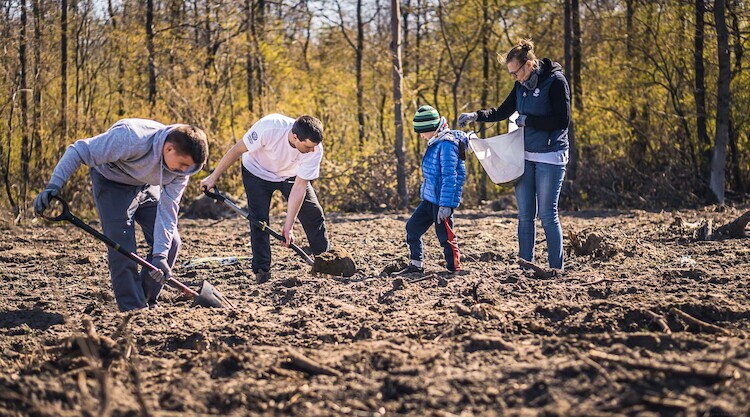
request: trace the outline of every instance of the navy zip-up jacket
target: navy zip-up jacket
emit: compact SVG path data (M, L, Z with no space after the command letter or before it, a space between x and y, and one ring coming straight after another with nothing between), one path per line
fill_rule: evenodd
M526 152L542 153L553 152L568 149L568 127L571 119L570 96L570 90L559 63L544 58L540 63L540 72L536 88L532 92L516 81L513 89L499 107L477 111L477 122L497 122L508 118L516 111L526 116L524 132L524 148Z

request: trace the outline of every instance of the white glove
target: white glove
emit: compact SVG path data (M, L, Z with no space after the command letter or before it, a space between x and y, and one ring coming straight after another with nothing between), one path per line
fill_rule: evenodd
M443 223L446 219L450 217L452 213L452 208L448 207L443 207L442 205L439 209L437 217L437 222L439 223Z

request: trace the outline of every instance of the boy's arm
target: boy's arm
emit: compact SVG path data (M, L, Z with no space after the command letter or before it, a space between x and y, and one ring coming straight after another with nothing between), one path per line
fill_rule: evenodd
M441 146L439 158L440 160L440 174L442 179L440 193L438 197L439 206L455 208L458 206L453 201L457 186L457 172L456 167L458 163L458 147L446 140Z
M92 167L131 157L135 148L130 142L131 137L129 128L124 125L116 124L106 132L92 138L79 140L69 146L55 168L49 182L51 186L62 188L71 175L83 164Z
M179 176L172 182L161 187L156 219L154 227L154 240L153 253L154 257L162 257L166 258L177 230L177 222L180 202L189 180L189 176Z
M223 172L237 161L241 157L243 153L249 151L243 139L241 139L224 155L212 173L201 181L199 185L201 189L212 189Z
M282 230L282 234L286 239L286 246L293 242L292 229L302 204L306 195L306 190L310 180L303 179L298 176L295 181L289 196L287 214L286 220Z

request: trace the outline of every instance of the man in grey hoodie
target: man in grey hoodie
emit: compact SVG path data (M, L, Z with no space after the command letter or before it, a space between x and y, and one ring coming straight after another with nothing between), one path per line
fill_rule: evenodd
M177 218L180 201L190 176L203 168L208 156L207 136L202 130L193 126L179 124L166 126L155 121L140 119L125 119L117 122L106 132L92 138L77 141L69 147L58 163L47 186L34 200L34 208L39 214L49 207L51 197L57 195L65 183L81 164L89 166L95 200L104 234L128 251L135 252L136 246L134 221L140 224L147 242L153 250L145 258L160 269L160 273L150 273L144 269L138 272L137 264L113 249L108 248L108 260L114 294L120 311L127 311L156 305L159 293L174 264L181 242L177 229Z

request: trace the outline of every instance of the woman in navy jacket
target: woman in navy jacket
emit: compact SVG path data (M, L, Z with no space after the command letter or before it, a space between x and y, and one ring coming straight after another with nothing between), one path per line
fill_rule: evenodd
M563 269L563 256L562 233L558 215L558 202L568 159L568 127L571 117L569 87L559 64L548 59L537 59L533 51L534 45L530 40L523 40L510 50L504 60L510 74L516 81L511 92L499 107L461 114L458 121L460 127L470 122L494 122L506 119L516 112L520 113L515 123L524 130L525 171L514 188L518 207L518 222L519 256L533 263L535 236L535 219L538 211L546 236L549 264L552 268Z

